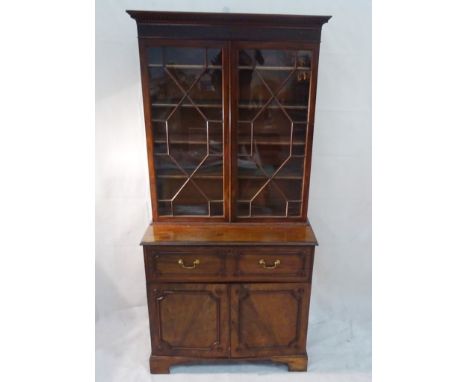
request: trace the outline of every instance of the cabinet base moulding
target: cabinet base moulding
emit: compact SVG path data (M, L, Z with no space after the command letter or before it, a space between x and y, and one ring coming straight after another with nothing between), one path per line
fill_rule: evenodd
M149 360L150 370L151 374L169 374L171 366L182 365L205 364L228 363L262 363L260 362L269 363L283 364L288 367L288 371L292 371L303 372L307 371L308 361L307 353L303 354L282 356L274 356L259 358L260 357L242 358L204 358L176 356L162 356L152 355Z

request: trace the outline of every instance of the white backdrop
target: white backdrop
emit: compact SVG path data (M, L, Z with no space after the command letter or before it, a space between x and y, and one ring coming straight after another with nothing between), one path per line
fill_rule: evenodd
M124 12L128 9L223 12L333 15L332 19L323 28L319 73L309 209L309 219L319 240L314 270L309 333L311 371L333 373L336 380L368 380L370 369L371 273L371 1L365 0L228 1L224 0L172 1L125 1L97 0L96 5L96 320L96 355L98 380L144 380L149 377L146 369L149 346L147 336L145 283L142 250L138 245L143 233L151 219L142 101L135 22ZM133 362L141 362L138 377L131 373L137 369ZM203 373L217 368L191 367ZM117 333L129 342L115 342ZM127 369L117 369L122 367L122 357L127 360ZM258 372L258 368L246 369L241 372ZM342 370L351 373L352 377L343 375ZM143 345L134 347L137 340ZM270 367L265 372L277 370Z

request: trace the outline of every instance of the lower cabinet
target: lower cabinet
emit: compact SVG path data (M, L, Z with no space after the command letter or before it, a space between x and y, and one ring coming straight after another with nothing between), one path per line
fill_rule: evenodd
M310 283L234 283L230 284L194 283L175 284L169 283L150 283L148 287L148 303L150 319L152 356L173 356L216 359L217 358L251 358L305 354L310 291Z

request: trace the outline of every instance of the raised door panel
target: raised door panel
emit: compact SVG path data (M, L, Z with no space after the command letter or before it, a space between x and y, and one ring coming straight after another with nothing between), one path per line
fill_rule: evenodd
M196 42L140 41L144 100L153 206L153 214L156 220L226 220L228 216L227 198L228 192L228 162L225 158L225 149L227 145L227 102L226 47L223 43Z
M231 296L231 357L246 357L300 354L305 352L306 342L310 285L299 283L287 284L242 284L233 286Z
M229 336L228 325L228 286L220 284L153 284L148 286L148 301L150 320L152 351L152 355L172 355L202 357L226 357L229 351L228 340Z
M315 46L292 45L265 43L240 43L235 45L232 62L233 84L234 91L233 102L233 155L235 159L232 171L234 175L232 209L237 220L249 221L274 220L304 221L306 214L312 133L318 51Z

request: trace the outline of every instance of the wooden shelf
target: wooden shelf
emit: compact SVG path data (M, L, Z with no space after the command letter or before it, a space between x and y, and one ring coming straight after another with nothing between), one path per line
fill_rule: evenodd
M222 180L224 176L220 175L194 175L191 179L198 180L196 179L211 180ZM158 175L158 178L163 179L188 179L188 176L182 175L177 175L173 174L175 175Z
M284 146L288 146L290 145L290 141L285 141L269 139L268 138L256 139L254 137L254 140L253 144L256 145L265 145ZM238 141L238 145L249 145L251 144L250 139L239 139ZM293 146L300 146L305 145L305 141L295 141L297 142L292 142Z
M241 65L237 67L240 70L261 70L280 71L284 71L301 70L305 70L309 71L312 69L309 67L305 67L297 66L299 67L289 66L251 66Z
M282 104L280 108L280 106L274 105L269 105L264 108L267 109L278 109L282 108L286 109L303 110L307 110L309 106L297 105L284 105ZM259 109L263 108L266 104L261 105L257 104L239 104L238 107L240 108Z
M164 119L153 118L152 117L151 122L164 123L165 123L168 121ZM211 123L221 123L222 125L223 121L221 120L215 120L210 119L206 122Z
M247 175L238 175L238 179L241 180L262 180L266 181L269 179L261 176ZM303 180L303 177L301 176L276 176L272 179L275 180Z
M250 200L246 199L238 199L237 202L240 203L250 203ZM288 200L289 203L302 203L302 201L300 200Z
M169 140L169 144L179 145L182 144L207 145L206 140L198 139L190 139L177 138ZM272 140L261 138L263 139L254 139L254 145L262 145L285 146L289 146L291 141L286 141ZM250 145L250 139L242 139L238 141L237 145ZM207 142L211 146L222 146L224 143L219 141L215 142ZM301 146L305 145L305 141L296 141L292 142L293 146ZM158 139L153 142L159 144L166 144L166 139Z
M201 65L187 64L148 64L148 67L152 68L155 67L176 68L174 69L222 69L222 65L207 65L199 64Z
M205 103L201 104L195 103L196 104L188 103L180 105L177 103L173 103L153 102L150 106L157 107L189 107L214 108L218 108L218 109L223 107L223 105L219 104ZM280 105L282 106L275 105L269 105L264 108L269 109L281 109L281 107L284 109L299 110L307 110L307 106L299 105ZM240 104L237 106L241 109L260 109L264 107L264 105Z
M172 224L168 223L149 226L142 239L142 244L154 245L169 244L178 244L196 241L208 245L235 242L262 243L270 245L277 245L279 244L288 245L300 243L317 244L317 240L313 231L309 224L289 225L282 223L271 223L264 225L257 225L253 226L240 223L234 224L217 224L213 225L196 223L182 225L184 229L180 229L181 224Z
M151 106L154 107L177 107L175 106L181 107L196 108L194 107L205 108L222 108L222 104L209 104L207 103L203 104L199 104L195 103L195 104L190 103L186 104L170 103L162 103L156 102L158 103L152 103Z
M205 141L198 139L200 140L183 139L169 139L169 145L191 144L198 145L207 145L206 139ZM207 142L211 146L216 146L214 145L222 146L223 142ZM166 140L155 140L154 143L159 144L166 144Z

